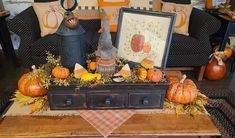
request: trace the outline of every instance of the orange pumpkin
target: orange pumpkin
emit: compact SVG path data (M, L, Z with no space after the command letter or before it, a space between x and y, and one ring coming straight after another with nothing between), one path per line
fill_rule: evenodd
M197 97L198 93L198 91L197 87L193 81L189 79L186 79L186 76L184 75L182 80L175 81L172 81L167 90L166 97L169 101L177 103L186 104L187 104L194 101Z
M232 55L232 49L230 47L226 47L224 51L224 55L225 53L226 58L230 58Z
M55 67L52 71L52 75L56 78L63 79L68 78L69 74L70 74L69 69L62 67L56 66L58 67Z
M137 53L141 51L142 51L145 41L145 37L143 35L139 34L135 34L135 36L134 34L131 40L131 48L133 52Z
M44 96L46 94L46 90L43 86L42 82L42 78L40 77L32 77L32 72L28 72L30 73L23 74L21 78L19 79L18 84L18 88L20 92L24 95L34 97L40 96Z
M148 70L147 78L151 81L156 83L161 81L163 77L163 74L161 70L154 68Z
M149 53L151 50L151 46L150 42L146 42L145 44L144 42L143 51L145 53Z
M89 67L89 69L93 71L96 70L96 62L90 62Z

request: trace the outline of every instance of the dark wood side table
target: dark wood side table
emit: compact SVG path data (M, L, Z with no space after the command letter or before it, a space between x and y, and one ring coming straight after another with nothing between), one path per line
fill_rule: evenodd
M214 43L218 43L216 44L220 43L220 50L223 51L225 49L226 45L226 44L228 41L229 36L235 36L235 20L230 18L230 17L224 14L219 13L218 10L219 9L212 9L210 10L204 10L208 13L212 15L221 21L221 25L220 29L216 32L218 33L213 34L212 37L211 42Z
M8 13L6 12L7 13L0 12L3 14L0 14L0 43L2 47L3 52L7 59L12 59L14 63L18 64L17 63L17 60L13 46L10 36L10 33L8 29L6 21L6 17L10 16L9 15L9 11Z
M231 65L230 71L232 74L235 70L235 51L233 50L232 56Z
M223 36L222 37L221 45L220 46L220 50L224 50L226 46L226 44L228 41L229 36L235 36L235 20L228 17L229 16L223 15L218 15L218 17L221 21L222 25L220 30Z

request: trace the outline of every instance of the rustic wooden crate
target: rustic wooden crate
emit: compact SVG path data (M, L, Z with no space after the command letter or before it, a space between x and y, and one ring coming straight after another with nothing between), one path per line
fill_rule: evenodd
M51 110L66 110L89 109L163 109L163 104L165 97L165 93L169 83L152 84L154 83L112 83L110 84L100 85L93 88L82 88L78 89L75 85L66 87L54 86L50 87L48 91L49 105Z

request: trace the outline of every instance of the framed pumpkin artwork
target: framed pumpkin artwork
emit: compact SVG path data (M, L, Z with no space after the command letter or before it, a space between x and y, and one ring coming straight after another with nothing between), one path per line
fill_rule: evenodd
M126 59L130 61L139 63L145 58L151 58L154 62L154 66L163 70L165 70L170 45L171 41L172 35L175 19L175 14L167 13L163 13L150 11L138 10L127 8L121 8L120 13L118 24L118 29L116 41L116 46L118 49L118 56Z

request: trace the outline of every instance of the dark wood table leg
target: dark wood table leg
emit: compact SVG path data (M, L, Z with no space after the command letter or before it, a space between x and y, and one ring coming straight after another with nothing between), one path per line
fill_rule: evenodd
M231 62L230 72L233 73L235 69L235 52L233 52Z
M231 24L229 23L231 22L228 22L225 33L224 34L222 41L220 45L220 49L218 50L223 51L225 49L227 41L228 41L229 33Z

